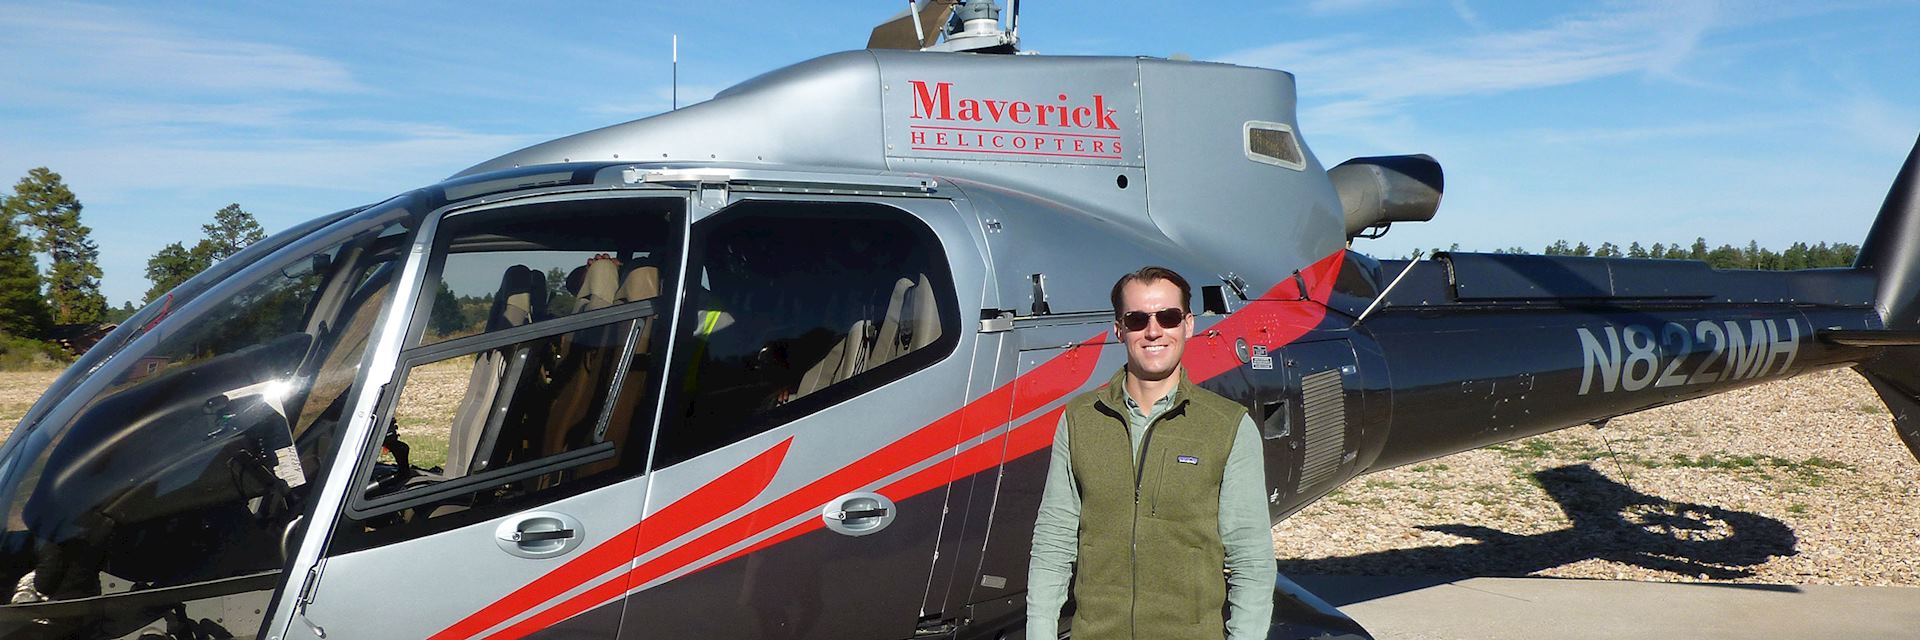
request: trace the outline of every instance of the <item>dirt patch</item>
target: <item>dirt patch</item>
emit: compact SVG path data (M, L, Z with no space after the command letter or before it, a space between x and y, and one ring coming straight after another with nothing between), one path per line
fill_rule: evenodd
M1890 416L1865 380L1849 370L1833 370L1620 417L1603 428L1578 427L1364 476L1275 527L1274 541L1284 572L1308 574L1536 576L1647 580L1898 586L1920 586L1920 466L1892 433Z
M18 422L46 388L60 375L60 371L0 372L0 440L10 434Z

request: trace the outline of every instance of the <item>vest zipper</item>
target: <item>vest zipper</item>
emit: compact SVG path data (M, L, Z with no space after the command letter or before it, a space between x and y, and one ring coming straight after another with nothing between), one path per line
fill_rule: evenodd
M1132 530L1130 538L1130 567L1132 574L1132 584L1129 591L1131 600L1129 611L1129 638L1137 639L1137 607L1140 584L1138 576L1138 556L1137 547L1141 489L1146 461L1155 427L1160 420L1178 408L1179 402L1151 418L1145 428L1140 452L1136 457L1136 474Z
M1153 434L1154 434L1156 424L1179 408L1180 403L1176 402L1175 406L1170 406L1164 411L1150 419L1145 429L1141 449L1136 460L1135 502L1137 514L1141 496L1141 488Z
M1132 525L1132 535L1130 535L1130 568L1132 575L1132 583L1129 590L1130 597L1129 618L1129 632L1128 637L1133 640L1137 640L1137 608L1139 587L1137 542L1139 513L1138 490L1136 486L1136 497Z
M1137 608L1139 587L1137 542L1138 538L1138 524L1140 516L1140 487L1143 476L1141 472L1144 468L1144 461L1153 431L1154 420L1149 420L1144 432L1141 452L1135 457L1136 475L1132 528L1130 539L1130 568L1132 575L1132 583L1129 590L1130 597L1129 618L1129 639L1137 640Z

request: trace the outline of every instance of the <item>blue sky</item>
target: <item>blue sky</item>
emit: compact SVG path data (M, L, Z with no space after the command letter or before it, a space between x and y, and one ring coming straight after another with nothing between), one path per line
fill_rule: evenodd
M1357 155L1428 152L1447 167L1447 196L1438 217L1355 247L1385 257L1458 242L1463 249L1538 248L1554 240L1745 243L1781 248L1794 241L1860 242L1920 125L1920 5L1899 2L1615 2L1575 3L1379 0L1245 2L1027 1L1021 18L1025 48L1047 54L1171 55L1286 69L1298 77L1302 136L1326 165ZM168 241L192 240L218 207L237 201L272 231L320 214L388 197L530 143L657 113L669 107L669 37L681 36L680 94L683 104L782 64L864 45L869 28L899 10L899 2L844 1L821 3L277 3L0 4L0 179L9 185L35 166L62 172L81 200L103 254L104 290L114 304L145 293L144 260Z

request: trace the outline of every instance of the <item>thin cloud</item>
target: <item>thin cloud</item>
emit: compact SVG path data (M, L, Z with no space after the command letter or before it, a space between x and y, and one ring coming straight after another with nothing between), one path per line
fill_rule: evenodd
M1282 43L1228 54L1225 61L1292 70L1308 91L1337 99L1392 103L1411 99L1486 94L1563 85L1617 75L1641 73L1669 73L1688 56L1703 33L1713 27L1715 14L1710 4L1694 3L1639 7L1612 13L1598 13L1562 18L1547 26L1521 30L1489 31L1436 42L1386 46L1344 37Z
M539 141L531 136L469 133L428 129L409 136L394 135L375 141L299 138L251 139L187 139L119 146L70 146L44 155L44 164L77 168L65 170L74 182L94 184L90 193L111 197L115 192L193 184L195 188L214 191L259 187L279 187L389 191L430 184L475 163ZM96 176L86 167L105 168L94 159L113 156L142 158L140 170Z
M1450 5L1456 15L1468 26L1477 31L1484 32L1490 30L1489 26L1481 19L1477 11L1472 8L1465 0L1451 0Z
M86 5L50 7L14 5L0 13L0 30L10 34L0 41L0 57L11 61L0 73L0 87L107 86L126 88L165 88L170 91L237 92L356 92L366 90L342 63L271 43L209 38L154 24L118 9Z
M1309 13L1319 15L1332 15L1369 12L1411 4L1408 0L1311 0L1302 7Z
M657 86L646 92L644 97L632 100L594 104L582 108L583 113L599 116L609 116L619 118L623 121L642 118L668 111L673 108L674 95L672 86ZM681 84L678 91L678 105L682 108L708 100L727 87L708 84Z

